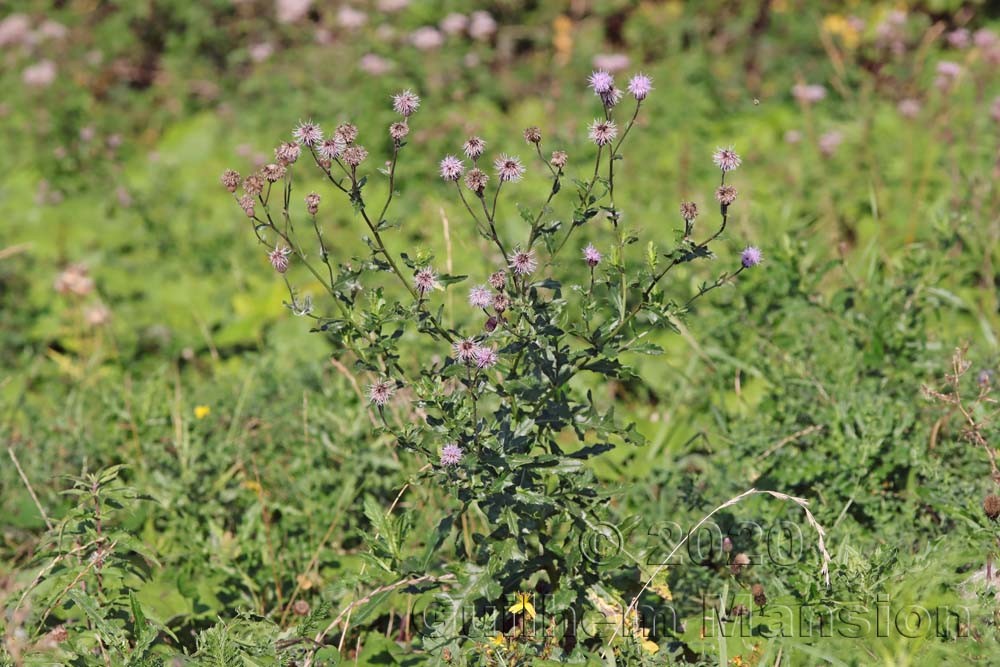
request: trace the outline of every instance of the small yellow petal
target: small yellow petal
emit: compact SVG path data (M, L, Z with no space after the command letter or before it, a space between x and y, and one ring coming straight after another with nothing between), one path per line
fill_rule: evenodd
M661 648L654 642L645 638L642 642L642 647L647 651L653 654L657 653Z
M194 408L194 414L195 418L200 420L203 419L209 415L211 411L210 407L205 405L199 405Z

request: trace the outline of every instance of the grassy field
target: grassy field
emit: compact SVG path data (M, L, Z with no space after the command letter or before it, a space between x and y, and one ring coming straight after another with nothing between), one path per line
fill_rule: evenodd
M342 2L143 0L119 3L14 1L0 9L0 156L0 430L2 665L555 665L944 665L998 663L996 554L1000 545L996 407L1000 274L1000 12L987 2L642 1ZM515 373L530 347L502 346L497 380L471 415L448 402L453 388L473 386L449 361L448 336L426 337L429 320L451 333L484 326L465 294L504 262L438 169L473 134L487 139L487 155L519 154L528 172L505 188L494 219L499 239L524 239L535 216L561 231L580 214L574 199L603 155L588 137L589 124L604 113L587 77L610 69L621 87L640 70L654 82L614 168L613 212L596 208L559 257L541 242L537 290L522 282L517 323L557 310L548 327L593 316L605 333L636 303L635 341L596 334L537 355L579 356L586 371L566 378ZM293 255L289 272L278 274L219 175L231 167L248 176L310 118L328 130L351 121L370 155L361 168L369 212L396 190L381 236L388 254L469 279L436 291L425 311L380 260L361 212L317 170L298 163L292 194L298 234L312 233L301 198L320 192L319 224L337 274L334 290ZM705 260L680 263L662 282L663 308L639 309L644 261L668 262L685 242L680 202L697 202L696 240L716 230L718 170L711 158L718 147L734 146L743 163L725 178L740 194ZM405 88L421 96L390 187L392 96ZM454 468L441 463L437 452L466 422L487 444ZM385 408L371 404L368 387L383 373L413 378ZM570 155L560 195L546 205L554 180L545 162L556 148ZM572 412L557 429L517 420L550 404ZM762 264L732 276L748 244L762 249ZM605 253L594 279L579 254L588 242ZM636 103L627 95L615 115L621 134ZM289 292L316 304L309 316L292 312ZM523 133L540 127L542 160Z

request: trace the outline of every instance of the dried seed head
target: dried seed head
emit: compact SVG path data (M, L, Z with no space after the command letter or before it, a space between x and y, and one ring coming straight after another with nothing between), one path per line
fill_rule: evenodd
M352 145L343 150L343 158L346 163L352 167L358 167L368 156L368 152L363 146L357 145Z
M498 314L502 314L509 308L510 300L505 293L499 292L492 296L492 305L494 309Z
M468 139L463 146L463 150L469 159L476 160L485 152L486 142L478 136L473 136Z
M389 132L390 136L397 145L409 134L409 128L407 122L398 122L398 121L391 124L389 128Z
M697 205L693 202L682 202L680 206L680 212L683 219L687 222L692 222L698 217L698 210Z
M279 164L271 163L264 166L261 171L262 175L268 182L273 183L283 178L286 172L286 168Z
M558 169L562 169L566 166L568 159L567 153L563 151L553 151L550 161L550 164Z
M737 553L733 558L730 566L732 574L737 575L751 563L750 558L744 553Z
M252 196L257 196L263 191L264 181L260 174L255 173L248 176L244 181L243 186L246 194Z
M239 186L241 178L239 173L228 168L222 175L220 180L226 189L231 193L235 193Z
M987 495L983 503L983 508L985 513L988 518L995 521L1000 515L1000 497L992 493Z
M296 143L284 142L275 149L275 157L279 164L287 166L295 163L300 155L301 147Z
M506 271L500 270L493 273L489 278L490 285L497 291L503 291L506 283Z
M478 168L475 168L466 173L465 178L465 184L469 189L478 194L482 194L487 184L489 177L487 173Z
M461 160L452 155L447 155L439 162L439 169L441 177L446 181L454 182L459 180L464 172L464 166Z
M346 146L354 143L358 135L358 131L357 127L349 123L341 123L336 129L334 135L340 142Z
M766 605L767 599L764 588L762 584L756 583L751 587L751 591L753 598L755 604L760 607L764 607Z
M539 144L542 140L540 129L537 127L528 127L524 132L524 137L527 142L533 144Z
M737 190L732 186L728 185L724 185L717 188L715 195L717 200L724 208L727 207L736 201L737 197Z

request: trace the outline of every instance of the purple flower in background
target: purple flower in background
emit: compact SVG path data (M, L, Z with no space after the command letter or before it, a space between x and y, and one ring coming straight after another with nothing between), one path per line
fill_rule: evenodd
M492 292L484 285L472 287L469 293L469 297L468 299L471 306L478 308L486 308L491 305L493 298Z
M510 259L510 266L514 273L518 275L528 275L534 272L538 268L538 263L533 250L523 251L525 250L517 250Z
M420 98L415 94L411 90L407 89L393 96L393 109L402 116L408 117L417 111L420 105Z
M587 264L592 268L597 266L602 259L602 255L592 244L588 244L583 251L583 256Z
M748 269L759 265L763 258L761 250L754 246L748 246L741 252L741 263L744 268Z
M417 271L414 278L414 284L420 296L424 296L431 291L435 289L439 286L435 272L428 266Z
M289 261L288 257L291 251L289 248L281 246L282 247L277 247L268 254L268 259L275 271L281 274L285 273L289 267Z
M449 443L444 446L440 454L440 461L442 466L453 466L458 464L461 460L464 453L461 447L453 443Z
M299 144L311 147L318 145L323 139L323 132L319 125L311 121L301 122L293 131L293 136Z
M608 72L604 70L593 71L588 80L589 84L596 94L603 95L611 91L614 85L614 80L612 75Z
M524 166L521 163L518 157L502 154L494 160L494 166L501 182L515 182L520 180L526 171Z
M638 102L644 100L652 90L652 85L651 78L643 73L638 73L630 79L628 86L628 90Z
M819 149L824 156L829 157L833 155L843 140L843 136L841 132L834 130L821 135L818 141Z
M373 383L368 386L368 396L371 403L381 407L388 403L395 390L395 386L393 382L387 379L381 379Z
M447 155L439 163L441 177L445 180L453 182L459 180L464 172L464 166L461 160L456 157L451 155Z
M727 148L717 148L713 156L713 161L723 172L727 172L737 169L741 164L741 160L738 154L737 155L731 146Z
M792 89L792 95L800 104L813 104L823 100L826 96L826 90L824 86L817 84L796 84Z
M475 354L475 361L478 368L482 370L486 370L496 365L499 359L498 355L495 349L491 347L479 347Z

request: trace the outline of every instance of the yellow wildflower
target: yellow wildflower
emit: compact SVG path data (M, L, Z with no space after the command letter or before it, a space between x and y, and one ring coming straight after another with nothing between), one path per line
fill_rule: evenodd
M199 420L203 419L209 415L211 411L210 407L205 405L199 405L194 408L194 414L195 418Z
M858 46L860 39L860 31L855 23L841 15L837 14L831 14L824 17L822 24L822 30L828 34L839 37L846 48L850 49L854 49Z
M524 613L527 617L531 619L535 618L536 613L534 607L530 601L531 595L530 593L521 592L516 594L517 602L508 609L508 611L515 614L520 613Z
M495 637L490 640L490 643L495 646L500 647L505 644L505 638L502 633L498 633Z

